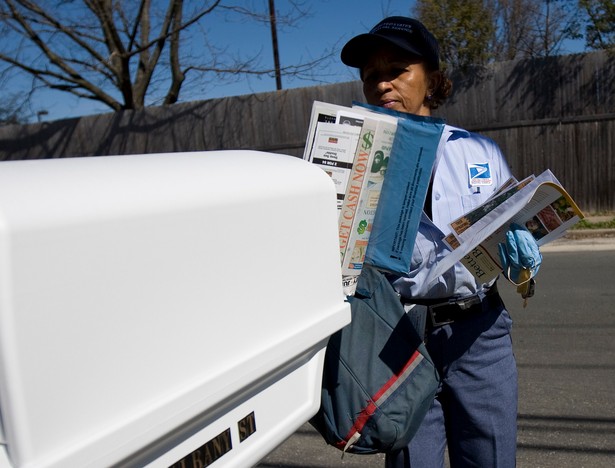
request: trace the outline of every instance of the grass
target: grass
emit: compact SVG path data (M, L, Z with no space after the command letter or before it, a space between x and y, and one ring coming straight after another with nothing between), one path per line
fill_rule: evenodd
M582 220L570 229L615 229L615 214L611 213L600 213L596 214L593 214ZM598 217L601 219L594 219Z

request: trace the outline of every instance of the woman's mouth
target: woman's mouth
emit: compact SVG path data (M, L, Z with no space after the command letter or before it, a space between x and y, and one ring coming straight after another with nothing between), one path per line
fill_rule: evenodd
M382 102L381 100L380 106L386 108L391 109L395 107L397 103L397 101L393 100L383 100Z

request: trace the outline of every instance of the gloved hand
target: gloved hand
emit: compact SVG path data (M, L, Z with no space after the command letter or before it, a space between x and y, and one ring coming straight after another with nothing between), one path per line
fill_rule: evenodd
M520 225L514 223L510 225L510 230L506 232L506 242L498 245L500 259L505 277L518 285L529 280L537 274L542 261L542 257L537 244L532 234Z

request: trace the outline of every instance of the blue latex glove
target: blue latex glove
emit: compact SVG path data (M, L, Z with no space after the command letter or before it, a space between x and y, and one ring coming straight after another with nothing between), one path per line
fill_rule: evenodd
M537 244L532 234L520 225L514 223L510 225L510 230L506 232L506 242L498 245L500 259L502 264L504 274L506 278L517 284L527 281L537 274L542 261L542 257Z

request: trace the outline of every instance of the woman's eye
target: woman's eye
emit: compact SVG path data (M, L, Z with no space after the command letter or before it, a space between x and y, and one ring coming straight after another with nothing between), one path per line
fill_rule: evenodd
M375 81L377 77L377 73L371 72L364 73L363 80L365 82L373 82Z
M385 70L368 70L363 72L363 82L368 83L377 83L381 81L390 81L403 74L404 73L408 72L408 68L401 66L397 67L391 67Z

